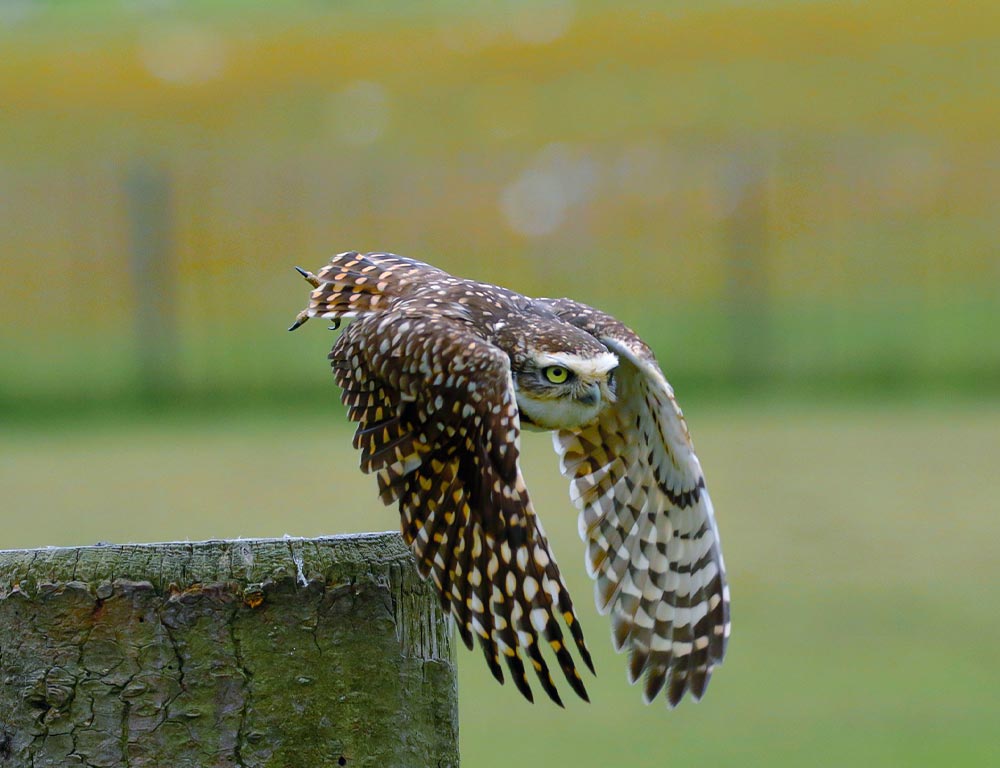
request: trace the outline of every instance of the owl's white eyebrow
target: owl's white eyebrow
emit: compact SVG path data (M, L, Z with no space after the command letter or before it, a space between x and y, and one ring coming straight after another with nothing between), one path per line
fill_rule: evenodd
M618 357L611 352L586 357L569 353L559 352L540 354L535 361L540 367L559 366L565 367L571 370L579 376L602 376L618 366Z

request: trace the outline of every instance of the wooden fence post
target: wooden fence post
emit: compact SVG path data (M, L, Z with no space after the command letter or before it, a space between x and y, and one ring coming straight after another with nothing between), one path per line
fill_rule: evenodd
M417 575L409 552L397 533L314 539L243 540L0 551L0 766L75 766L149 768L383 766L458 766L457 685L450 629L433 592Z

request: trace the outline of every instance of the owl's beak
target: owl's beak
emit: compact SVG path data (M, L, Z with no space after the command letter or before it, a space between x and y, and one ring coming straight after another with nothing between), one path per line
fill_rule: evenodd
M581 404L588 407L596 405L599 401L602 395L601 386L596 382L591 382L585 386L575 399Z
M606 404L612 404L617 401L617 397L615 391L611 386L607 377L598 382L601 397Z

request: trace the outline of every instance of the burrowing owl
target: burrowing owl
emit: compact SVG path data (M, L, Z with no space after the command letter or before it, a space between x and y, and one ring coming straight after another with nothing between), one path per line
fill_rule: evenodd
M528 657L546 694L562 704L540 646L544 636L572 689L585 700L587 694L557 617L565 624L583 662L594 670L572 602L518 468L520 426L553 431L562 473L568 477L599 611L611 614L614 648L630 653L628 676L633 683L644 675L644 698L651 702L666 685L666 700L674 707L689 688L695 699L702 697L713 669L723 659L730 630L728 589L713 509L683 415L649 347L631 330L607 314L568 299L533 299L504 288L454 277L425 263L390 254L346 252L334 257L317 275L299 270L315 289L290 331L311 318L356 318L337 340L329 357L351 420L359 422L353 445L361 451L361 470L375 473L383 503L399 502L403 534L425 579L430 576L467 647L477 635L493 675L503 683L502 657L523 696L533 699L521 655Z

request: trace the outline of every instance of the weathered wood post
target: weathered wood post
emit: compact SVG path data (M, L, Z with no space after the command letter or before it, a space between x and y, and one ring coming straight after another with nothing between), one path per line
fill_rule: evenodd
M418 578L408 550L397 533L315 539L247 540L0 551L0 766L78 766L148 768L383 766L458 766L456 670L448 625L430 588Z

